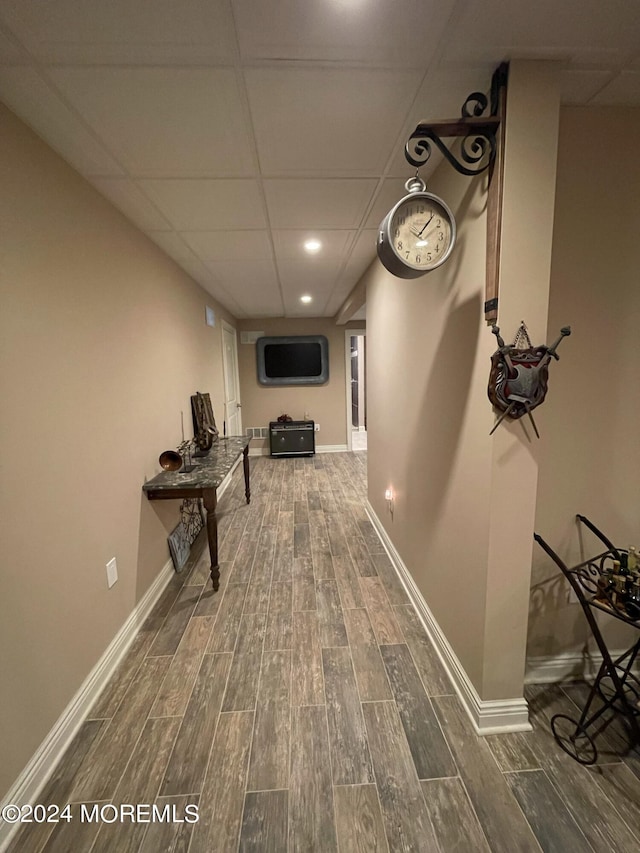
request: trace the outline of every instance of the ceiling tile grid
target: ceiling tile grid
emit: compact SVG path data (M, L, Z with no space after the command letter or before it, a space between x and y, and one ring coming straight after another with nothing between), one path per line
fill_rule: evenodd
M640 105L640 4L626 0L539 0L393 0L108 0L0 0L0 99L210 293L238 317L333 316L374 258L378 223L404 192L404 182L415 172L404 159L404 142L418 122L457 116L468 93L487 89L493 68L509 58L551 59L560 63L562 100L568 104ZM427 180L443 159L435 152L420 174ZM306 254L303 243L312 237L322 244L317 254ZM304 292L313 297L309 304L299 302Z
M265 175L307 175L320 174L324 177L357 175L368 176L381 174L402 123L418 92L424 73L417 71L407 71L322 67L305 68L270 68L248 69L245 76L261 169Z
M221 0L180 0L179 4L161 0L31 0L4 0L1 7L2 16L6 24L37 61L43 64L127 65L132 64L164 65L169 64L199 65L212 62L233 61L237 56L237 44L230 1Z
M127 170L128 174L136 176L166 177L243 177L253 174L252 146L244 116L237 77L233 69L75 67L51 69L50 75L55 84Z
M137 182L140 187L156 205L160 211L178 231L200 231L261 229L267 226L259 183L252 179L185 179L146 179Z
M321 2L314 0L282 0L276 3L266 3L261 0L232 0L241 54L244 62L256 59L279 60L284 58L301 61L324 61L347 64L425 68L438 48L439 42L456 2L452 0L419 3L414 0L346 0L325 0Z
M377 179L345 179L327 178L325 179L288 179L278 180L268 179L263 182L271 227L275 229L351 229L360 225L362 218L362 212L367 206L377 186Z

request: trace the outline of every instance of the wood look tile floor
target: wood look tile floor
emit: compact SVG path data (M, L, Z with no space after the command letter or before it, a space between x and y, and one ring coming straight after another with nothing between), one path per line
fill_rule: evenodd
M600 738L601 762L591 770L577 764L557 747L549 732L549 716L567 709L573 715L584 694L582 685L534 687L528 691L534 726L533 732L477 738L366 514L366 452L288 459L252 458L252 503L245 505L240 470L220 502L221 588L214 594L209 581L206 553L172 580L39 798L43 804L72 804L72 821L27 826L12 840L11 853L179 852L183 853L407 851L538 851L623 853L640 850L640 754L625 755L625 743L613 726ZM145 822L80 820L82 803L89 815L93 807L153 804L177 820ZM191 809L198 811L198 822L180 822Z

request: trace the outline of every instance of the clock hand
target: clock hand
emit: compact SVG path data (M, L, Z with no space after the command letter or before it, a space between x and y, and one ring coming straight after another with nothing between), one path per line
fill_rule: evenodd
M428 231L425 235L420 238L425 241L426 241L434 235L439 229L440 231L439 226L434 226L433 228Z
M425 224L421 230L416 236L420 237L426 228L430 223L434 216L434 215L433 211L429 219Z
M410 231L414 236L418 238L422 238L423 233L430 223L434 217L434 212L429 219L424 225L420 231L418 231L412 227Z

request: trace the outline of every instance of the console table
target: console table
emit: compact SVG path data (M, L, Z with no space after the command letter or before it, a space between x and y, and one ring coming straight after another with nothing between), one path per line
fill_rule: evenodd
M207 535L211 562L211 577L214 590L219 589L219 564L216 507L217 503L217 489L242 455L243 460L246 503L250 503L250 477L248 451L251 436L230 436L219 439L212 447L207 456L193 458L193 470L187 473L176 471L163 471L142 486L149 500L158 500L196 498L202 498L206 512Z

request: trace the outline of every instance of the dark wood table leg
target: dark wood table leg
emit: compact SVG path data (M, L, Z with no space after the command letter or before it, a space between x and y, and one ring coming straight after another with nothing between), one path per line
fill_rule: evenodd
M205 489L203 493L203 501L207 514L207 533L211 564L210 573L214 591L219 589L219 574L218 543L216 510L217 502L217 494L216 489Z
M251 495L250 488L250 472L248 450L248 445L244 448L243 455L243 462L245 485L245 489L246 503L249 504Z

